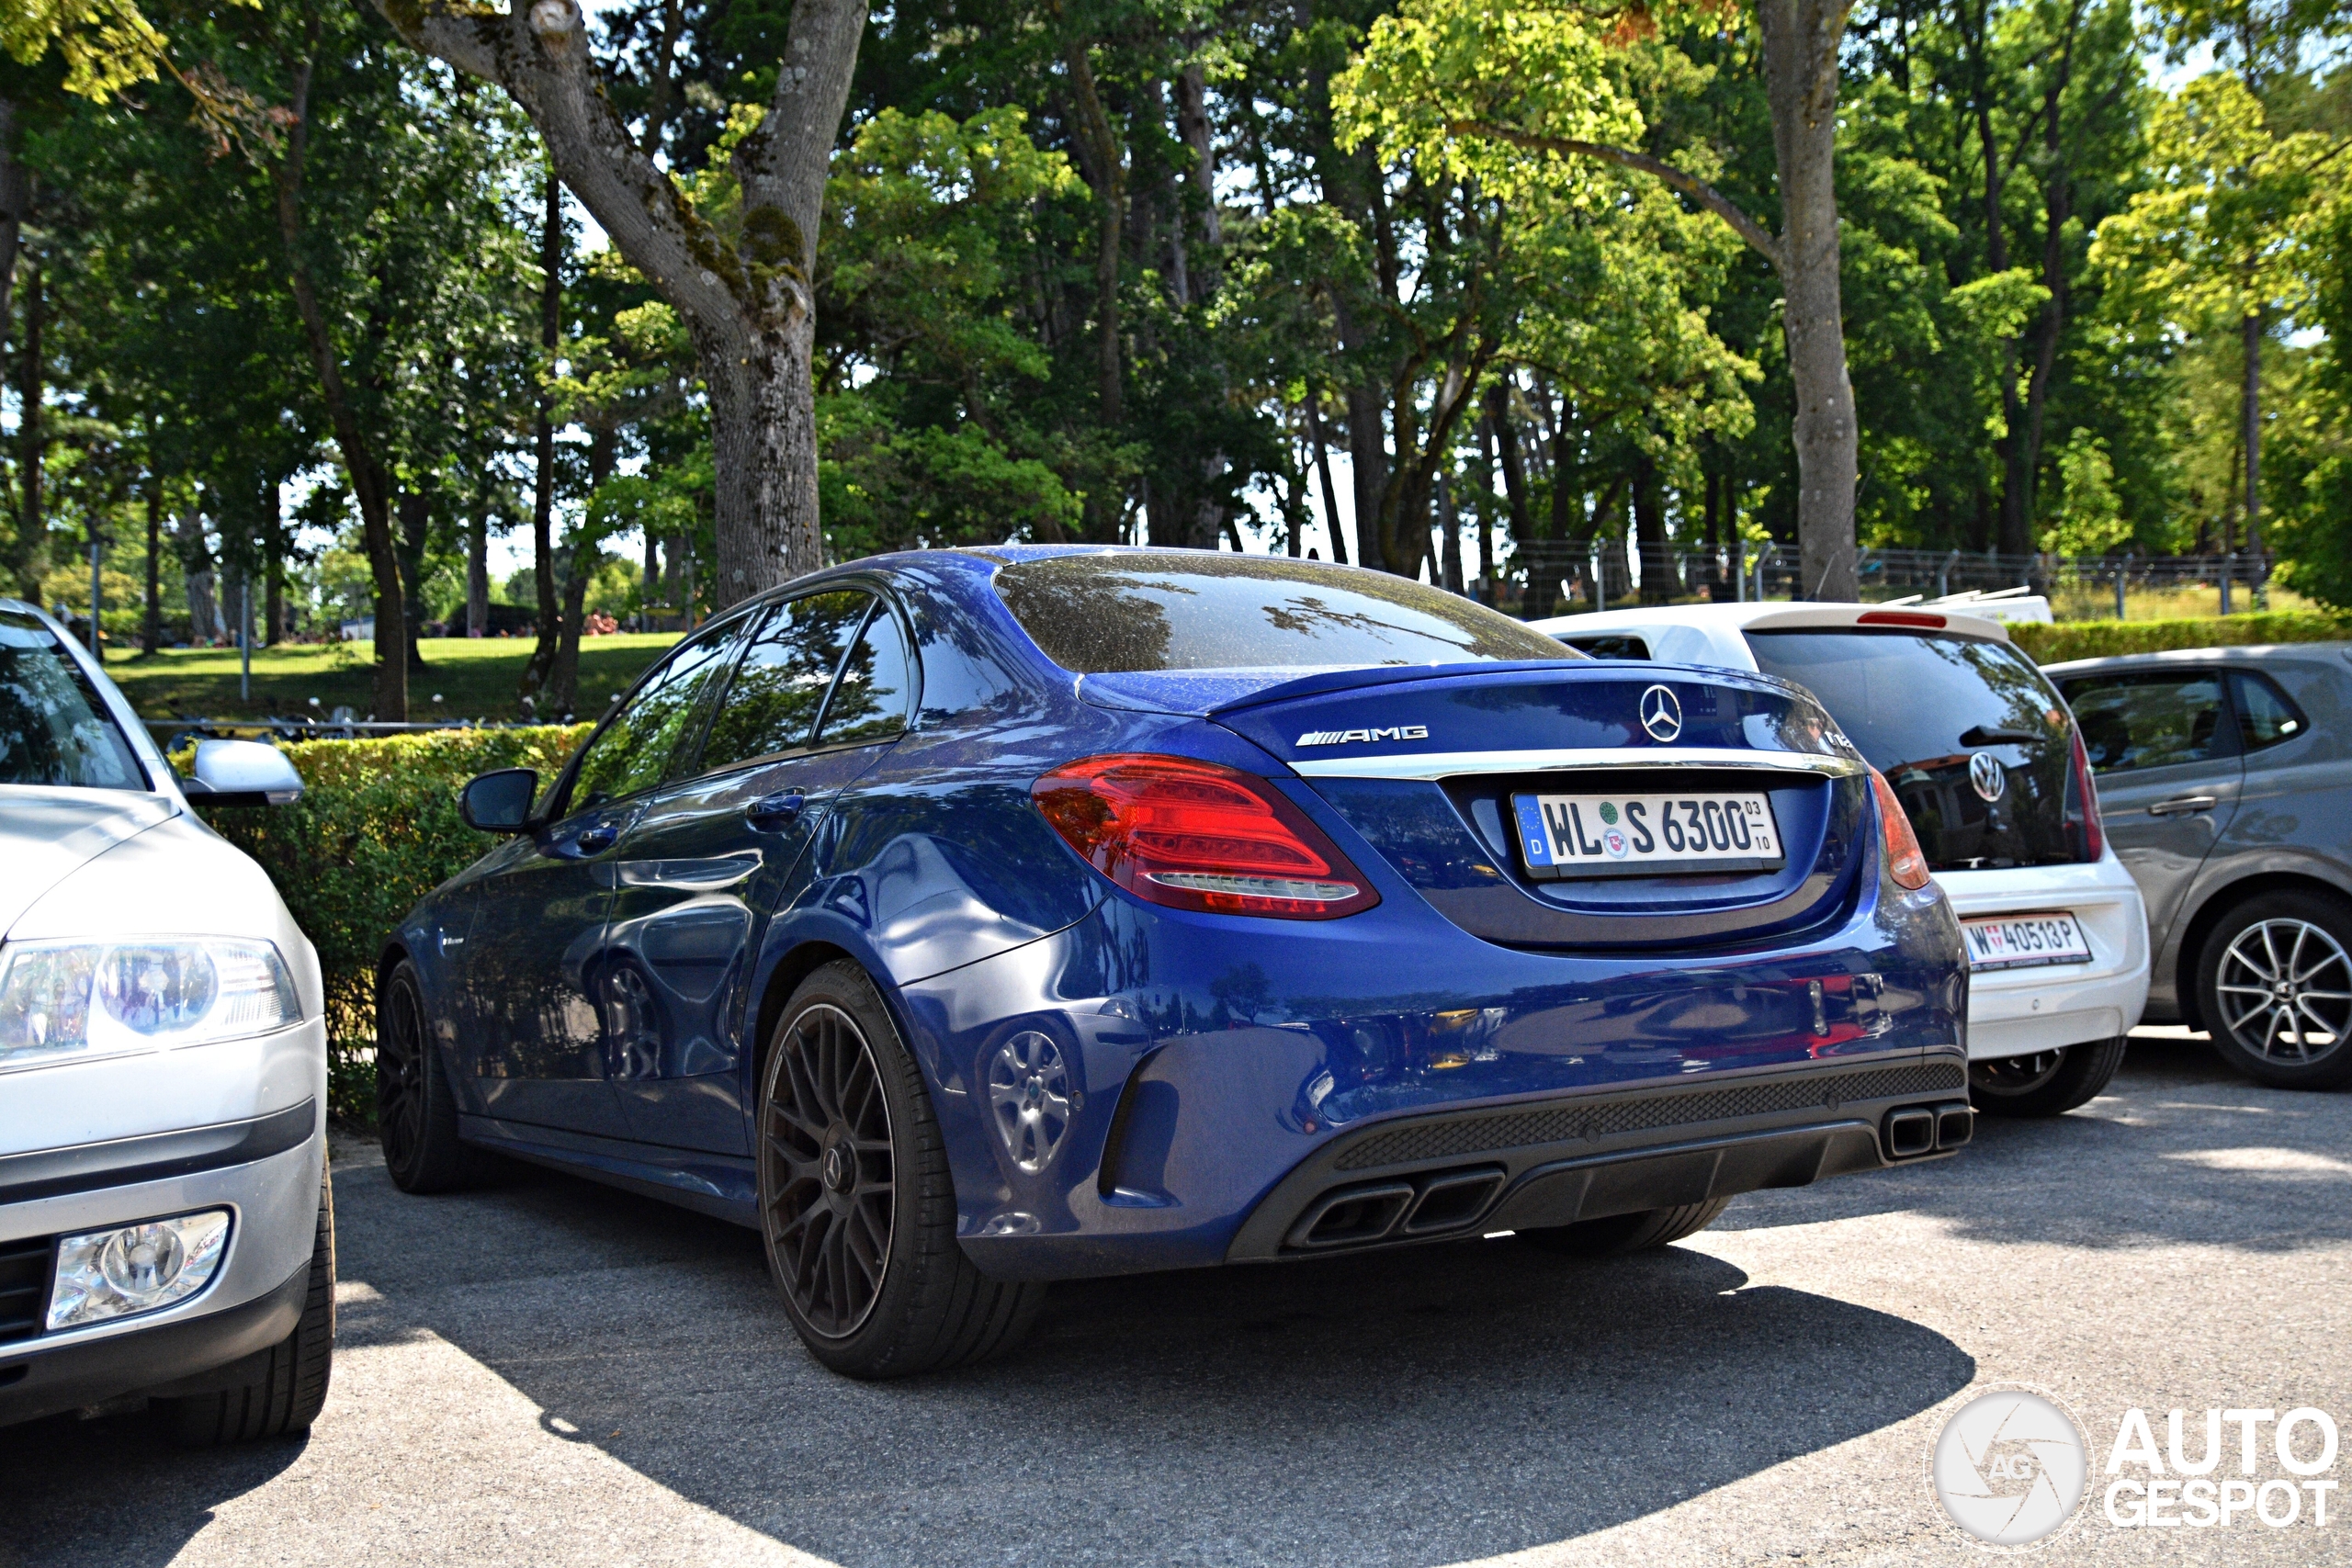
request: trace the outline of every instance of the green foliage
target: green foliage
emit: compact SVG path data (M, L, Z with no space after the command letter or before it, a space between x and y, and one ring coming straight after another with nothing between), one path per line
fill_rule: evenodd
M495 840L465 827L458 813L458 792L468 778L496 768L530 767L551 778L587 732L587 726L429 732L375 739L300 743L284 749L305 781L303 797L282 808L216 808L206 815L216 829L266 869L297 922L318 950L325 984L333 1113L365 1124L374 1120L372 1076L356 1055L373 1045L375 968L401 916L423 896L488 852Z
M2352 619L2306 612L2284 612L2177 620L2116 621L2015 625L2008 627L2012 640L2039 663L2048 665L2078 659L2212 647L2352 640Z
M2062 493L2058 516L2043 535L2043 549L2065 555L2105 555L2120 547L2132 537L2132 526L2123 516L2115 486L2113 467L2104 443L2086 429L2076 428L2062 452L2058 462Z

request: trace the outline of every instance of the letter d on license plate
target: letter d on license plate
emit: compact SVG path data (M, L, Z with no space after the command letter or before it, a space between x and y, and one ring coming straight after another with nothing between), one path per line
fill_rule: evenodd
M1515 795L1511 799L1522 858L1532 878L1539 880L1769 870L1784 863L1770 799L1761 792L1600 795Z

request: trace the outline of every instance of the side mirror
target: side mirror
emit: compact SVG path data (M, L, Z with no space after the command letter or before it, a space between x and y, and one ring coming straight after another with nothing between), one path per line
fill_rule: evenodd
M183 782L182 791L191 801L212 806L284 805L298 799L304 791L303 782L288 758L274 746L255 741L212 739L198 742L191 779Z
M531 807L537 790L538 777L533 769L515 768L492 772L475 777L464 786L459 802L461 817L468 826L481 831L512 834L523 830L528 822Z

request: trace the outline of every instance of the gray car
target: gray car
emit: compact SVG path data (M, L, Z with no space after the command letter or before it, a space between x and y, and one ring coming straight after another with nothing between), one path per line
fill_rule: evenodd
M2093 766L2108 835L2144 894L2154 964L2147 1017L2207 1030L2222 1056L2257 1080L2285 1088L2335 1088L2352 1077L2352 643L2204 649L2070 661L2046 670L2071 705Z

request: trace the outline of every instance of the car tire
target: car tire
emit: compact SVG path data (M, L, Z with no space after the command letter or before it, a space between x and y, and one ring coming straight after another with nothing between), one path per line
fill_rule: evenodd
M491 1174L495 1157L459 1140L458 1111L440 1053L434 1048L419 976L412 962L403 959L387 974L379 987L376 1064L378 1125L388 1172L395 1185L407 1193L424 1194L458 1190L475 1184Z
M1563 1226L1519 1231L1518 1239L1528 1245L1556 1255L1592 1258L1618 1256L1662 1247L1708 1227L1725 1211L1731 1200L1724 1198L1700 1203L1606 1217Z
M867 1380L896 1378L978 1362L1010 1349L1025 1335L1046 1296L1043 1283L989 1280L970 1262L956 1241L957 1208L948 1156L923 1078L872 982L856 964L839 961L818 970L799 985L778 1021L763 1066L756 1139L760 1225L773 1277L795 1328L815 1359L835 1372Z
M2213 1046L2224 1061L2256 1081L2281 1089L2332 1089L2352 1083L2352 905L2324 894L2290 891L2261 894L2230 909L2208 933L2198 953L2195 977L2197 1003ZM2329 1036L2314 1046L2311 1035Z
M186 1447L204 1447L306 1433L324 1404L331 1379L334 1336L335 1254L331 1178L323 1174L301 1315L285 1340L236 1364L245 1380L227 1389L153 1401L153 1410L164 1421L173 1439Z
M2107 1088L2122 1063L2128 1042L2124 1036L2078 1043L2025 1056L1982 1060L1970 1063L1970 1097L1977 1111L1986 1115L2018 1118L2052 1118L2088 1103Z

